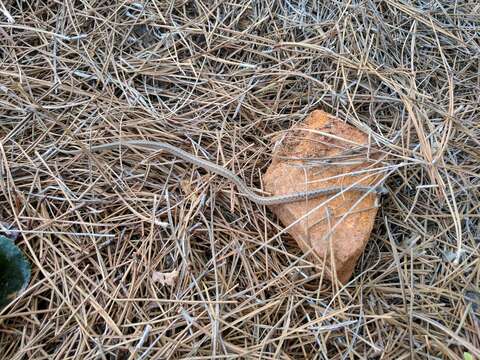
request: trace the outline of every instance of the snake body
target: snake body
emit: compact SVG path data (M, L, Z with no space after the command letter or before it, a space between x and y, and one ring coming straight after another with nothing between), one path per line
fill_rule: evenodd
M276 205L286 203L290 203L315 197L337 193L344 191L354 191L380 193L385 193L385 188L381 186L372 186L354 185L343 187L337 186L292 193L283 195L265 196L258 195L249 187L236 175L232 172L210 161L199 158L173 145L163 142L157 142L138 140L131 140L129 141L119 141L90 147L88 150L95 151L107 150L117 148L120 146L134 147L156 151L163 150L190 163L227 178L237 186L238 190L250 200L260 205ZM61 150L64 153L76 154L81 152L82 150L65 151Z

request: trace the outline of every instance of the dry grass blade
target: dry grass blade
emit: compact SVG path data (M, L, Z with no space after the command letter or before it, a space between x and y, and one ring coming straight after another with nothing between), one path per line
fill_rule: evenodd
M33 264L32 284L22 296L0 312L2 356L9 359L258 358L266 359L461 358L464 351L479 357L480 339L480 223L480 126L480 7L473 1L345 1L272 0L206 1L195 0L143 1L35 1L0 0L0 190L1 220L20 229L20 245ZM253 187L261 187L261 175L269 165L273 138L319 107L366 131L386 156L390 194L384 200L371 241L350 284L331 288L307 260L268 210L244 199L226 180L164 154L151 155L135 150L67 155L57 151L129 139L164 141L229 168ZM176 274L170 282L155 281L154 273Z

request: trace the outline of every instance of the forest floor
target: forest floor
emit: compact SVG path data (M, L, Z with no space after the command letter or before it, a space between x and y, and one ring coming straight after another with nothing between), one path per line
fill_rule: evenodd
M318 1L289 0L189 1L6 1L0 2L0 220L13 224L22 233L17 242L33 266L29 288L0 312L0 350L5 359L165 359L169 358L342 359L480 358L480 211L480 7L475 1ZM88 147L127 138L166 142L226 167L253 187L262 188L261 177L271 162L275 136L297 124L316 108L327 111L366 133L383 150L391 171L369 243L348 285L334 286L323 279L288 235L275 236L283 227L270 210L247 200L225 179L169 155L133 150L90 152ZM61 152L81 148L79 155Z

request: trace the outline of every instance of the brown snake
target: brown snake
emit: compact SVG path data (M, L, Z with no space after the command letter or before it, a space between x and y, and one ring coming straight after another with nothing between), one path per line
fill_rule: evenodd
M384 187L379 185L375 186L353 185L344 187L338 186L281 195L269 196L264 196L258 195L253 191L236 175L232 172L210 161L199 158L179 148L164 142L158 142L138 140L131 140L129 141L122 141L109 143L90 147L89 150L94 151L114 149L120 146L134 147L151 150L164 150L171 154L188 162L222 176L232 181L245 196L252 201L260 205L274 205L295 202L310 198L347 191L372 192L378 194L383 194L387 191ZM76 150L70 151L60 150L60 152L70 154L77 154L83 150Z

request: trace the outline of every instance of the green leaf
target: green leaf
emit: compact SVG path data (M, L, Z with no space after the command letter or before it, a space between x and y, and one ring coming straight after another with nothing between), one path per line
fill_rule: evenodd
M0 307L4 306L14 299L17 294L25 289L30 279L30 265L18 247L13 242L13 241L3 236L0 236Z
M463 356L464 360L474 360L473 356L472 354L468 352L464 352Z

